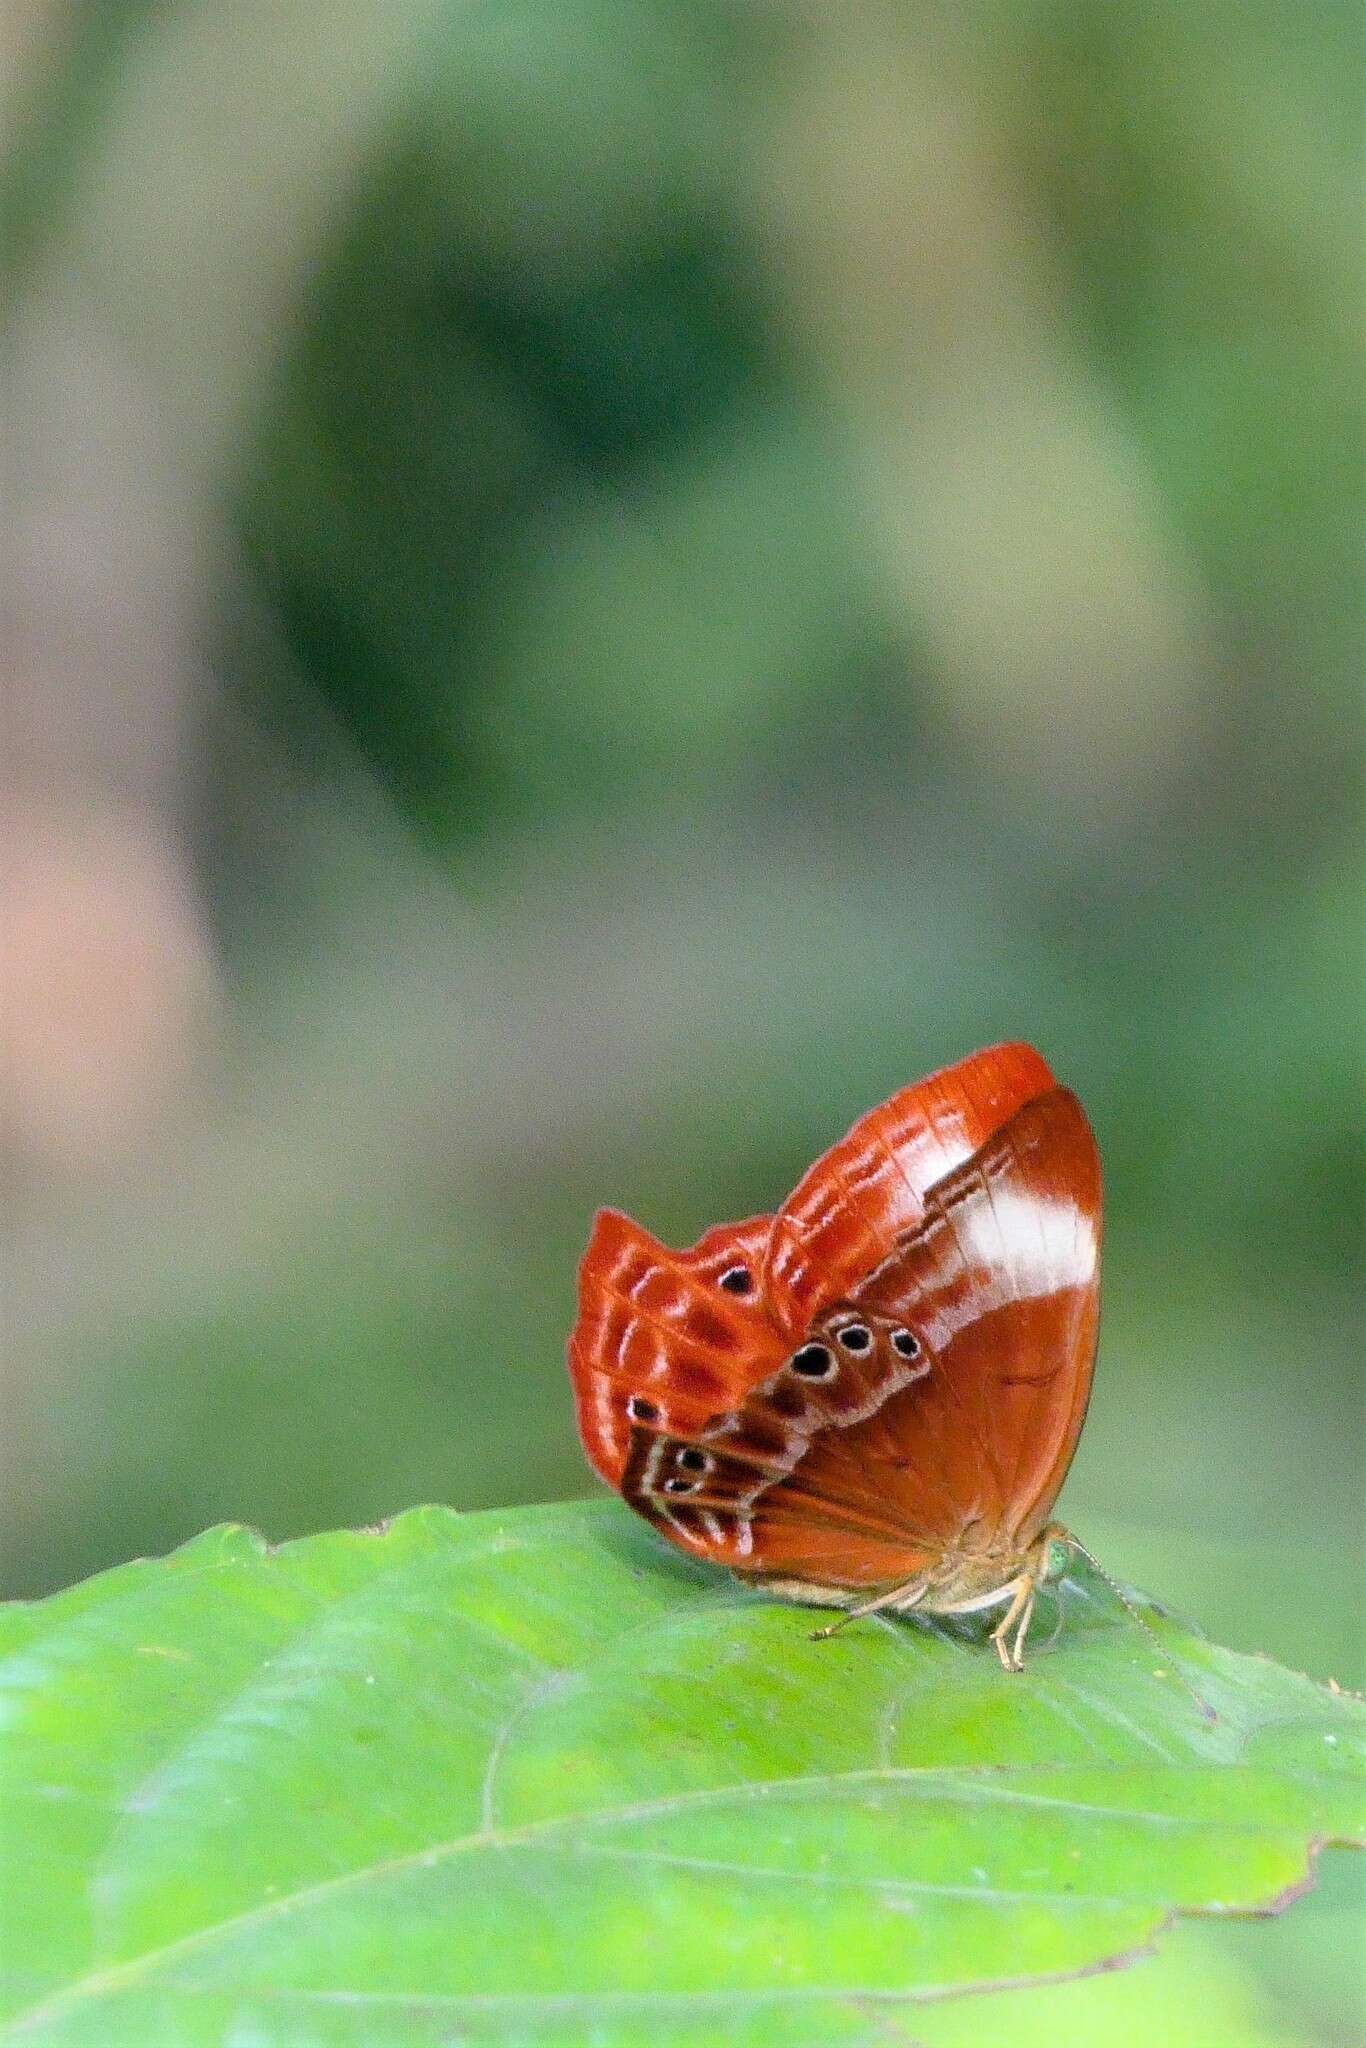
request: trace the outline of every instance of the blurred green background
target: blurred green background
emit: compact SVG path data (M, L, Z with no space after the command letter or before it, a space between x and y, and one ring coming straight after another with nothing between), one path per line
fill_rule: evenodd
M577 1257L596 1204L621 1204L669 1241L778 1202L811 1157L880 1096L984 1042L1029 1037L1089 1106L1108 1171L1105 1322L1098 1382L1065 1513L1114 1570L1173 1600L1221 1638L1348 1684L1364 1683L1361 1344L1362 42L1348 0L1011 0L820 7L789 0L296 0L223 8L179 0L23 0L0 27L5 439L6 906L4 1591L28 1595L230 1516L282 1536L435 1498L466 1507L586 1491L562 1361ZM1221 1932L1222 1958L1272 2039L1334 2045L1361 2038L1361 1878L1343 1859L1284 1927Z

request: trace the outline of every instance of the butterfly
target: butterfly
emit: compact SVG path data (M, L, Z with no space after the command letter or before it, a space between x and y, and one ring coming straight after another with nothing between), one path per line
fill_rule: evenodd
M689 1250L671 1251L619 1211L599 1211L579 1270L578 1315L567 1350L581 1440L597 1473L674 1545L789 1600L846 1609L845 1621L879 1609L947 1614L1003 1609L992 1636L1004 1669L1019 1670L1038 1587L1063 1575L1074 1540L1050 1515L1083 1427L1098 1329L1101 1184L1097 1148L1082 1107L1030 1046L1007 1044L983 1050L901 1091L863 1117L809 1169L778 1212L710 1229Z

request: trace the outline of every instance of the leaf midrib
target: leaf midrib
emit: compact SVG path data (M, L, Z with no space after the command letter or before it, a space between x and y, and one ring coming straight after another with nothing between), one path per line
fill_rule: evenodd
M514 1828L480 1829L351 1870L274 1897L73 1982L0 2024L0 2040L13 2039L87 2001L119 1990L166 1963L258 1923L263 1924L349 1888L477 1851L514 1849L572 1828L629 1824L716 1804L786 1795L801 1798L856 1784L935 1786L938 1796L998 1799L1002 1803L1041 1806L1061 1812L1189 1830L1216 1828L1222 1833L1250 1836L1296 1833L1284 1823L1158 1813L1135 1807L1108 1807L1071 1799L1058 1799L998 1782L1005 1771L1025 1771L1032 1777L1079 1770L1132 1778L1135 1766L1061 1764L914 1766L795 1776L701 1788L627 1806L596 1808L543 1817ZM1201 1774L1228 1766L1189 1765L1153 1766L1162 1773ZM1142 1912L1144 1903L1081 1894L1077 1903L1130 1905ZM903 1889L928 1892L948 1889L907 1880ZM1173 1909L1152 1905L1159 1922ZM624 1846L621 1860L632 1861L633 1852Z

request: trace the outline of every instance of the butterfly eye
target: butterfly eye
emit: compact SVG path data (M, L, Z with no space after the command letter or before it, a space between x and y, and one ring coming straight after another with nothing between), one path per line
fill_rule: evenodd
M911 1332L902 1327L891 1332L891 1342L894 1349L901 1357L909 1360L917 1355L920 1348L918 1342Z
M748 1268L741 1264L736 1264L727 1269L719 1276L718 1285L727 1292L741 1296L749 1294L753 1286L753 1278Z
M676 1462L680 1468L691 1472L704 1473L710 1468L711 1460L706 1453L692 1446L687 1446L678 1453Z
M628 1398L626 1405L627 1415L634 1421L652 1423L659 1419L660 1411L656 1405L643 1397L633 1395Z
M858 1354L866 1352L870 1347L872 1340L870 1330L862 1324L852 1323L840 1329L837 1334L837 1342L848 1352Z
M824 1344L810 1343L800 1348L790 1359L791 1369L800 1376L812 1380L826 1380L833 1376L836 1370L836 1361L833 1354Z

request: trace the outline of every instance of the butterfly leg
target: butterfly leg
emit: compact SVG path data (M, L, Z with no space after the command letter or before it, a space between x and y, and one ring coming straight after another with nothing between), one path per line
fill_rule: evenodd
M1023 1670L1023 1647L1034 1607L1036 1579L1032 1572L1025 1572L1017 1582L1009 1605L1001 1621L992 1633L992 1639L1003 1668L1009 1673ZM1013 1628L1015 1632L1013 1644L1007 1641Z
M1039 1587L1054 1584L1063 1577L1071 1550L1081 1546L1061 1524L1049 1523L1026 1555L1023 1570L1010 1588L1012 1595L1008 1608L992 1637L1004 1670L1016 1672L1023 1670L1023 1653ZM1059 1600L1059 1628L1063 1609ZM1009 1640L1013 1628L1013 1642Z
M815 1641L827 1640L841 1631L851 1622L896 1603L899 1611L905 1612L917 1605L923 1599L928 1588L922 1585L916 1592L910 1592L913 1581L893 1587L889 1591L857 1605L844 1613L839 1620L812 1633L810 1640Z

